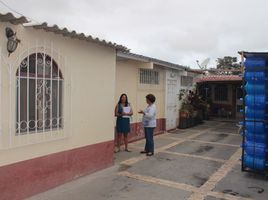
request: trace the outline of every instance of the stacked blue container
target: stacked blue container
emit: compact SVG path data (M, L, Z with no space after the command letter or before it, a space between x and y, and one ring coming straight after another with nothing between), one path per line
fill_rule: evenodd
M267 60L263 57L257 54L254 56L247 57L245 64L245 72L244 77L245 83L244 88L246 93L244 101L245 103L245 113L244 128L243 153L243 157L242 159L244 167L254 170L260 170L264 171L267 166L267 156L268 138L267 132L268 128L267 121L268 117L267 113L268 107L267 101L268 103L267 89L268 91L267 82L268 78L267 73Z

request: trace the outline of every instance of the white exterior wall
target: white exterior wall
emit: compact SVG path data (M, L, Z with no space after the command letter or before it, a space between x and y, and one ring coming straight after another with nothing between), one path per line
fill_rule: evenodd
M0 140L0 166L9 164L62 151L106 141L110 141L114 139L114 130L113 113L114 109L115 73L116 53L114 49L96 44L69 38L59 35L31 28L26 28L20 25L16 26L6 23L0 22L0 28L2 37L0 37L1 59L0 65L1 69L1 103L0 108L2 122L0 122L1 127ZM64 80L64 108L63 113L65 120L64 129L54 134L59 136L67 135L64 139L50 141L46 141L46 137L51 137L47 135L33 138L35 134L33 134L23 137L18 141L15 135L16 111L16 91L15 87L16 81L16 71L20 63L28 54L35 53L36 43L38 43L38 51L42 51L46 47L46 52L54 58L63 74ZM6 46L7 38L3 37L5 33L4 31L7 26L12 28L17 34L17 36L21 41L16 51L8 57ZM54 52L49 51L52 44ZM13 88L10 90L10 83Z
M115 100L117 104L119 98L122 93L126 93L132 106L133 110L133 115L131 123L141 122L142 116L137 113L140 109L144 109L147 106L145 96L150 93L154 94L156 97L157 114L157 118L164 118L165 116L165 72L162 68L154 67L154 70L157 70L159 73L159 78L160 80L159 85L155 85L139 84L139 69L144 67L144 63L128 60L124 61L117 61L116 72L116 91Z
M167 69L166 72L166 113L166 128L167 130L174 129L177 127L178 123L179 113L178 115L179 107L179 101L180 83L180 71L176 70Z

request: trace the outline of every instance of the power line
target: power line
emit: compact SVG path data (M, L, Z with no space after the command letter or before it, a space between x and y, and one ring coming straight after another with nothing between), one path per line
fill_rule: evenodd
M23 17L24 16L29 19L29 20L34 21L37 23L41 23L36 20L32 18L28 17L17 11L11 7L6 3L2 0L0 0L0 3L11 11Z

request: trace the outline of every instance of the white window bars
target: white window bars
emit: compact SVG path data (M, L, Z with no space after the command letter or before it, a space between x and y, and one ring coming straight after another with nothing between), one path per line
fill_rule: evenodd
M140 69L140 84L146 84L155 85L159 85L159 72L155 70L147 69Z
M63 127L62 112L62 96L63 78L58 66L54 60L49 56L43 53L35 53L26 57L21 63L16 73L17 81L17 85L16 118L16 132L18 135L23 134L42 132L58 129Z
M193 77L189 76L181 76L181 86L185 87L189 87L193 85Z
M40 46L37 40L35 47L28 48L22 52L17 52L18 58L8 58L3 47L0 46L0 150L5 149L63 139L69 137L72 132L72 122L71 72L67 68L65 58L58 49L54 51L52 42L48 47L45 42Z

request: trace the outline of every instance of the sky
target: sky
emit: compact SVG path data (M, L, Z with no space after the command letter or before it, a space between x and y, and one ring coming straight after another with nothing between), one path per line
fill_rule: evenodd
M73 30L121 44L129 48L132 52L195 68L197 68L196 59L201 62L207 58L211 60L208 67L214 67L216 59L225 56L238 56L237 52L241 50L250 51L268 51L268 10L268 0L45 0L1 0L6 4L18 12L38 22L47 22L51 25L57 24L61 27L66 27L70 30ZM0 11L5 12L10 11L0 3Z

